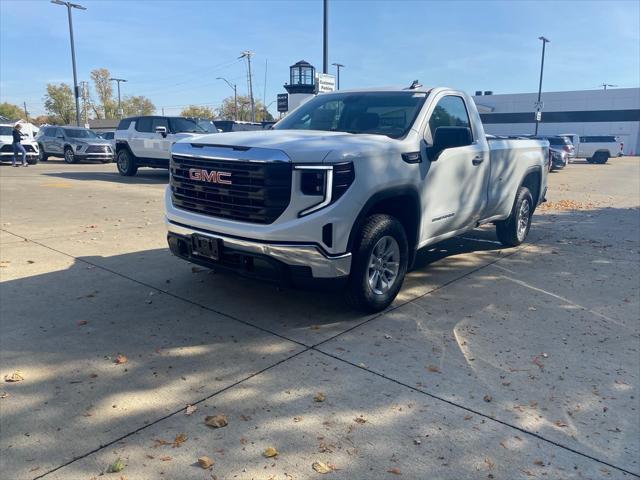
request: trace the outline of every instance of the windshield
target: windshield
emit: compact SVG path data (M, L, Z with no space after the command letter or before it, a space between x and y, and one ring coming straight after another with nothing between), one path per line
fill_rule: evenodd
M11 136L13 128L8 126L0 126L0 135L7 136Z
M202 120L197 123L197 124L206 131L210 133L218 133L218 130L214 122L207 120Z
M185 132L194 133L206 133L206 130L201 127L195 122L192 120L184 118L169 118L171 132L176 133L181 133Z
M374 92L340 93L325 95L319 95L309 101L280 121L273 127L277 130L310 130L333 131L360 134L375 134L398 138L404 136L411 127L426 98L427 93L405 92Z
M90 130L86 129L65 129L65 132L68 137L75 138L82 138L93 139L98 138L97 134Z

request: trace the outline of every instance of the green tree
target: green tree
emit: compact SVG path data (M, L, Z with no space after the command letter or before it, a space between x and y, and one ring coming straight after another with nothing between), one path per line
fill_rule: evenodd
M71 124L75 116L75 106L73 92L70 86L64 83L57 84L47 84L47 92L44 98L44 106L50 117L53 117L54 123L63 124Z
M148 115L153 115L156 109L155 105L147 97L141 96L129 96L122 99L123 116Z
M0 115L9 119L10 120L16 120L20 119L24 117L24 112L19 106L5 102L0 104Z
M39 115L31 120L33 124L40 126L41 125L47 124L51 125L58 124L62 124L62 122L59 122L57 118L47 115Z
M208 119L212 119L216 116L214 110L208 107L202 106L191 105L181 111L181 116L187 117Z
M106 68L92 69L90 76L94 83L94 88L100 103L97 105L93 105L92 107L97 118L101 118L110 119L117 118L117 101L113 99L113 90L110 71Z
M251 121L251 107L250 96L237 96L238 110L237 119L241 121ZM231 96L224 99L222 106L217 109L217 116L221 119L235 119L234 111L235 107L234 97ZM256 121L272 121L273 117L265 108L262 102L258 100L255 100Z

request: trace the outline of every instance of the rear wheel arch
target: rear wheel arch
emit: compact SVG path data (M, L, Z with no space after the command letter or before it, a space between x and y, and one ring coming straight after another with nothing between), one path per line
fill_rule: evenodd
M419 241L419 237L421 221L421 214L420 197L417 190L411 187L397 187L378 192L368 199L360 211L351 229L347 246L347 251L353 251L355 242L367 218L375 214L385 214L396 218L402 225L406 233L409 249L409 265L412 264Z
M542 173L540 167L535 167L530 169L526 172L524 177L520 185L522 187L526 187L531 194L533 201L533 208L538 205L541 193Z

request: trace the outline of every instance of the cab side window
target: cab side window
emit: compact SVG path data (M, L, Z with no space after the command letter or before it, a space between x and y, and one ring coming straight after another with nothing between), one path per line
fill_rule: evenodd
M434 109L429 122L429 126L432 137L438 127L449 127L449 126L470 128L470 119L466 107L462 98L458 96L449 95L440 99Z
M152 125L152 118L150 117L142 117L137 120L135 127L135 131L149 133L153 131L151 127Z
M151 132L155 132L156 127L161 126L165 127L168 133L169 131L169 126L168 119L164 117L155 117L152 119L151 126Z

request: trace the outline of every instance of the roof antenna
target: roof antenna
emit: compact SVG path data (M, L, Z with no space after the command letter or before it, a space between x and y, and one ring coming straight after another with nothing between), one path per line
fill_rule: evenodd
M418 80L414 80L409 88L411 90L419 88L423 86L424 85L420 84Z

